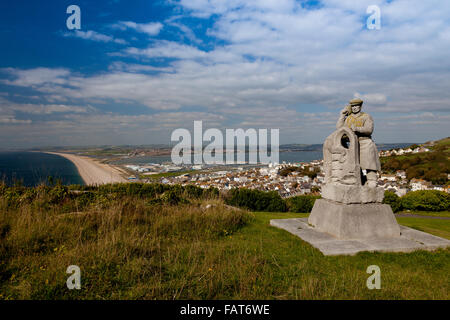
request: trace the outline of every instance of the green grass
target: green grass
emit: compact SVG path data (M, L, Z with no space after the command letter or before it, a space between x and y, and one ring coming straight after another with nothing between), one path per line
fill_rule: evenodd
M435 148L450 147L450 137L448 137L437 141L436 142L435 146L431 147L434 149Z
M403 225L441 237L445 238L450 240L450 220L430 219L419 218L399 217L397 219L398 223Z
M450 211L442 211L438 212L432 211L401 211L396 213L401 214L406 214L426 216L439 217L450 217Z
M235 236L235 246L258 252L268 264L261 272L259 288L262 294L259 298L296 299L429 299L437 298L448 299L450 286L448 279L448 272L450 268L450 250L442 250L434 252L419 251L411 253L361 253L355 256L326 257L305 242L283 230L268 226L270 219L279 218L308 217L308 214L278 213L269 213L257 212L255 216L255 222L245 227ZM371 263L380 266L382 273L382 290L378 291L367 290L365 284L367 277L365 270ZM439 234L448 228L448 224L433 223L416 221L414 225L420 227L433 226L433 230L426 229L432 233Z
M449 299L450 249L407 253L360 253L354 256L327 257L307 243L287 232L269 225L270 219L304 217L309 214L286 212L282 213L250 212L225 205L219 195L206 190L176 186L127 184L91 187L80 193L74 193L62 186L29 188L0 186L0 299ZM399 223L450 239L450 220L415 218L398 218ZM382 290L367 290L367 267L374 264L381 268ZM78 265L81 269L81 290L68 290L66 286L68 265Z
M189 170L187 171L182 171L170 172L166 172L149 175L145 175L141 174L139 175L141 179L159 180L160 178L169 177L179 176L187 173L189 174L197 171L193 170Z
M249 212L224 206L220 200L212 200L213 207L205 210L205 200L177 206L150 206L145 200L129 197L99 205L93 205L76 214L61 214L57 207L41 209L26 204L15 210L2 210L0 224L0 298L7 299L449 299L450 248L433 252L419 251L411 253L360 253L355 256L327 257L302 240L286 231L269 226L270 219L281 218L308 217L308 214L286 213ZM449 235L449 222L442 220L399 218L400 223L442 236ZM69 264L79 265L82 271L82 289L69 291L64 284L68 276L65 271ZM381 268L381 290L370 290L366 288L367 266L376 264Z

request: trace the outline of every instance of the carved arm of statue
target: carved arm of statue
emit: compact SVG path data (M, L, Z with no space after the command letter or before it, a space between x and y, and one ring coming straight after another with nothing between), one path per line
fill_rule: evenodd
M351 112L351 108L349 111L349 106L346 106L345 108L341 110L340 116L337 122L336 127L338 129L344 126L345 125L345 121L347 117Z
M353 132L357 132L364 135L369 136L372 134L374 127L374 123L373 119L370 115L366 114L365 113L366 118L362 127L352 127Z

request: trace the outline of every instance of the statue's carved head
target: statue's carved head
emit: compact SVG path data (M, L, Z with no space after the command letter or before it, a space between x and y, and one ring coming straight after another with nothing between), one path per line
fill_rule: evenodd
M349 103L351 107L353 113L356 114L360 112L362 107L363 101L361 99L357 98L350 100Z

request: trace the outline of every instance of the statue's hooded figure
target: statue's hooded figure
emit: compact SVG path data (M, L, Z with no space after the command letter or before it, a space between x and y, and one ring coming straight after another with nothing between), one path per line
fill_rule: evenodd
M362 99L352 99L349 106L341 112L341 114L336 126L337 128L341 128L342 126L346 126L354 131L358 138L360 147L360 165L361 169L365 169L368 171L380 171L381 169L377 148L371 137L374 127L374 123L372 117L366 113L360 111L363 103Z

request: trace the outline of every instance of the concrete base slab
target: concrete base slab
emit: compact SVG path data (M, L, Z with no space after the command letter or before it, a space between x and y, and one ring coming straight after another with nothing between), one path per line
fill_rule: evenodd
M316 230L330 234L340 239L384 238L400 237L400 228L397 222L390 206L386 204L376 203L354 204L346 204L334 202L326 199L316 199L308 221L310 225L314 226Z
M313 226L308 224L308 218L295 218L293 219L274 219L270 221L270 225L283 229L299 237L319 250L325 255L353 255L359 252L365 251L374 252L411 252L417 250L434 250L440 248L450 247L450 241L433 235L410 228L404 226L400 226L401 235L399 237L387 238L346 239L339 239L329 234L322 232L316 230Z

